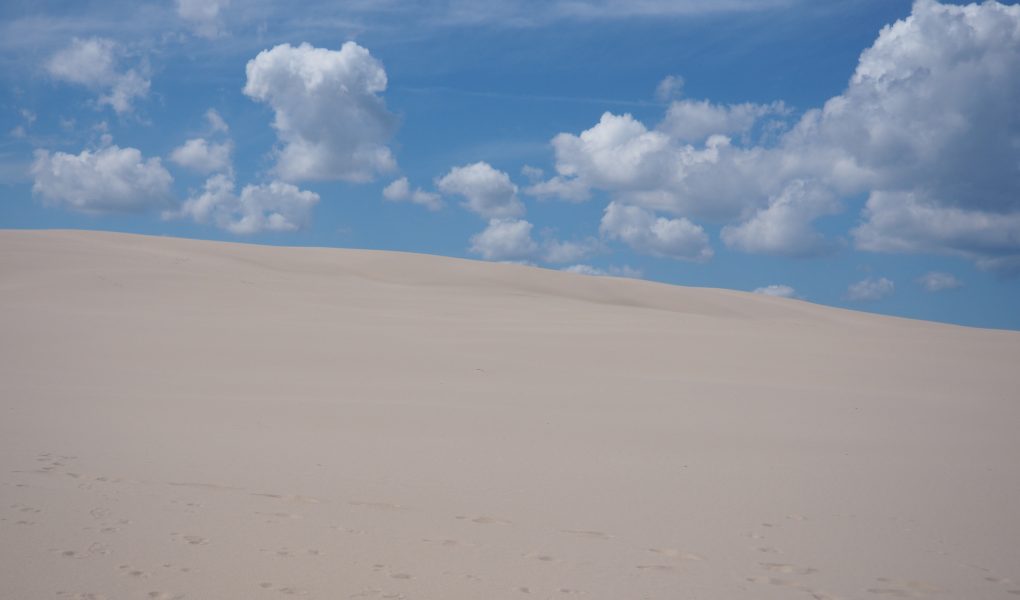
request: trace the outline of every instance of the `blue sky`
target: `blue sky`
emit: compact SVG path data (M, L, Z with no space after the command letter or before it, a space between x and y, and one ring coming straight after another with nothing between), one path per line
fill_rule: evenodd
M1020 6L994 3L976 5L882 0L735 0L483 2L308 2L298 9L270 0L181 0L174 2L7 2L0 9L0 187L0 226L11 228L86 228L273 244L376 248L520 262L587 273L633 276L676 284L755 290L868 311L979 326L1020 329L1020 88Z

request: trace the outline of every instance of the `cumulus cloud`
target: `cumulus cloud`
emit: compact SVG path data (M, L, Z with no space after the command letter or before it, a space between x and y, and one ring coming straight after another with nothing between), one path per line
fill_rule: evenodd
M867 278L849 286L847 293L847 298L854 301L875 301L886 297L892 294L894 290L894 282L886 278Z
M737 135L746 134L764 117L772 115L781 116L790 112L781 101L765 105L746 103L727 105L714 104L706 100L683 100L672 102L658 128L666 133L674 140L681 142L700 142L712 135Z
M814 183L795 179L777 196L770 198L768 206L758 210L747 220L739 224L725 227L721 233L722 240L729 246L748 252L794 257L816 256L835 249L835 244L813 229L812 222L819 217L840 212L840 205L830 190Z
M100 93L97 102L99 106L108 105L119 114L132 111L132 102L137 98L144 98L149 92L150 82L142 67L122 68L121 64L126 55L122 46L110 39L100 38L79 39L75 37L68 46L55 54L46 64L47 72L56 79L86 87Z
M757 288L753 290L753 293L770 296L786 298L796 298L796 290L790 286L782 284L772 284L766 286Z
M205 116L210 128L213 133L218 133L220 132L225 133L229 132L229 127L220 114L214 109L211 108L206 111Z
M229 140L221 143L210 142L203 138L188 139L182 146L171 151L170 160L183 167L205 174L229 170L231 166L231 154L234 146Z
M494 219L522 216L526 210L517 195L518 189L505 172L495 169L485 161L472 164L453 168L436 182L437 187L442 193L462 196L466 201L461 205L466 209L484 218Z
M540 168L529 165L524 165L521 169L521 173L528 181L533 183L541 181L544 176L544 171Z
M34 179L33 192L48 204L87 213L139 212L166 205L170 197L170 189L173 179L157 157L145 159L138 149L110 145L94 151L87 149L76 155L60 152L51 153L46 150L37 150L30 170Z
M728 244L747 251L802 256L827 252L834 246L811 229L813 220L842 210L841 199L868 195L862 224L851 233L858 249L883 252L917 252L965 256L983 268L1020 272L1020 147L1020 126L1015 107L1020 105L1020 6L989 2L962 6L919 0L908 17L882 30L871 47L863 52L845 90L786 126L772 127L788 113L782 103L723 105L691 100L673 101L663 121L651 130L629 115L604 114L596 125L579 134L561 133L552 140L557 175L535 186L536 192L583 200L591 190L605 190L617 201L676 216L713 221L729 226ZM799 181L813 190L814 201L789 195L790 186ZM756 130L772 136L749 135Z
M278 152L275 173L284 180L342 180L356 182L371 181L377 174L391 171L397 166L387 143L396 129L397 119L387 109L380 94L387 88L387 76L382 64L364 48L353 42L347 42L337 51L302 44L296 47L282 44L261 52L246 65L247 80L243 92L255 100L269 104L275 112L273 125L282 144Z
M591 198L590 188L580 178L568 178L557 176L545 181L538 181L524 189L527 194L539 198L552 198L572 202L583 202Z
M638 252L654 256L700 262L708 261L713 255L707 236L702 227L695 225L686 219L670 219L655 216L652 212L637 206L630 206L611 201L605 210L600 226L600 232L609 239L622 241Z
M661 102L667 102L680 97L682 94L685 81L680 75L668 75L661 80L657 86L655 92L655 98Z
M1008 273L1020 271L1020 210L1006 212L941 206L930 198L911 192L872 192L863 211L864 223L852 232L857 247L867 251L941 254L956 255L972 259L979 267Z
M274 181L267 184L245 186L239 195L235 193L235 184L231 176L218 173L207 180L201 193L186 200L178 210L165 212L164 218L190 218L199 223L211 224L236 234L252 234L264 231L289 232L307 227L310 222L312 209L319 202L319 195L313 192L301 190L295 186L284 182Z
M579 241L562 241L553 239L549 239L544 243L543 248L544 251L543 258L546 262L557 264L574 263L585 259L593 255L601 249L601 245L597 239L590 239Z
M613 266L603 269L586 264L575 264L561 269L562 271L585 275L596 276L609 276L616 277L633 278L637 279L642 278L643 274L641 270L626 265L620 266Z
M510 218L492 218L485 229L470 238L470 251L487 260L504 261L525 261L530 260L536 256L540 250L540 246L531 236L533 225L525 220Z
M408 180L405 176L395 180L385 187L382 192L384 199L389 201L400 202L404 201L421 205L432 211L440 210L444 204L439 194L424 191L420 188L416 188L412 190Z
M501 261L528 262L540 261L545 263L560 264L581 260L597 252L602 247L598 240L590 239L579 241L562 241L551 237L541 242L535 240L532 235L533 224L526 220L506 217L491 218L485 229L471 237L469 251L487 260Z
M605 190L628 204L688 217L699 217L716 220L741 217L750 206L763 205L768 197L755 190L748 174L750 158L736 158L743 151L733 146L730 138L723 135L710 135L698 146L681 142L664 130L650 130L630 114L618 115L606 112L597 124L577 135L562 133L553 138L557 175L530 188L529 193L579 201L588 198L592 189Z
M936 292L961 288L963 284L954 276L948 273L932 271L923 275L916 280L919 285L927 292Z
M214 38L222 34L220 19L221 11L230 5L230 0L176 0L177 13L180 18L189 24L195 33L201 37Z

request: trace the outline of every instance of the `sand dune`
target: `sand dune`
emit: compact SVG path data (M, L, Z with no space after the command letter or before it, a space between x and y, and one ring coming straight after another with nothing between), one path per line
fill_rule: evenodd
M883 317L731 291L687 288L437 257L384 252L266 247L79 231L2 231L0 243L0 597L14 599L257 599L286 598L529 599L1016 598L1020 589L1020 334Z

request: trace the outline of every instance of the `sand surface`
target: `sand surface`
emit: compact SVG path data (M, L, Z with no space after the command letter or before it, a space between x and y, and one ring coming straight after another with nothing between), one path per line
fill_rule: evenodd
M1 231L0 253L0 597L7 599L521 599L720 599L1018 598L1020 594L1020 334L882 317L732 291L695 289L497 264L389 252L280 248L79 231Z

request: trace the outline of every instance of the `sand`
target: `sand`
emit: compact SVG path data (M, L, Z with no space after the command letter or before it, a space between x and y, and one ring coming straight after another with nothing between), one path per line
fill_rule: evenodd
M1020 583L1020 334L885 317L733 291L688 288L422 255L369 251L270 247L82 231L1 231L0 241L0 594L3 599L272 599L276 598L539 599L1018 598Z

